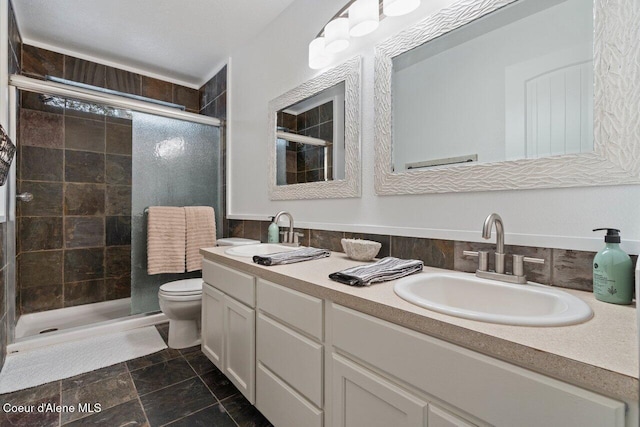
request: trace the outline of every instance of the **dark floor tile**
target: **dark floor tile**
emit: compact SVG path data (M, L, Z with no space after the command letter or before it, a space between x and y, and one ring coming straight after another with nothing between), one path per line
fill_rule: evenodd
M10 403L16 405L28 405L46 398L54 398L60 395L60 381L53 382L10 393L0 394L0 403Z
M132 186L116 185L106 185L106 193L105 212L107 216L130 216L132 207Z
M64 284L64 306L68 307L92 303L101 302L105 300L105 281L103 279Z
M239 393L238 389L230 381L219 369L214 367L214 369L206 373L201 375L201 377L204 382L214 394L218 400L222 401L222 400Z
M60 308L63 308L63 294L62 285L52 285L48 286L38 286L26 288L20 290L21 312L24 314Z
M183 358L178 358L152 365L141 369L135 370L131 372L134 381L139 394L144 395L180 382L195 376L195 372Z
M184 357L190 365L195 372L200 375L213 370L216 369L215 365L199 350L184 354Z
M188 348L179 349L179 352L184 356L185 356L191 353L197 352L201 352L201 345L194 345L196 346L186 347Z
M57 427L59 424L59 415L56 411L38 412L37 407L41 404L47 404L60 405L60 392L47 396L42 396L29 401L24 404L32 405L35 407L34 411L19 413L10 413L0 410L0 426L25 427ZM16 399L10 396L14 394L0 396L0 400L7 399L6 403L16 404ZM55 385L59 388L59 383L56 381Z
M132 157L126 156L108 154L106 157L106 181L108 184L123 185L131 185L132 181Z
M64 283L86 281L104 278L105 269L104 250L103 248L94 248L92 249L80 249L66 250L64 254Z
M106 128L106 152L110 154L131 155L132 151L132 126L128 125L123 125L112 123L107 123Z
M65 390L62 393L62 405L71 405L79 409L79 404L94 403L100 403L103 410L137 398L136 390L129 374L126 372L114 377L108 378L78 387ZM61 415L61 420L63 424L87 416L86 412L77 411L75 412L63 412Z
M23 217L18 220L18 243L20 252L26 252L57 249L62 248L63 242L62 230L63 226L62 217Z
M380 250L376 256L377 258L381 258L389 256L390 252L390 245L391 237L387 235L383 235L360 233L353 233L347 232L345 234L345 238L356 239L360 239L374 241L381 243L382 245Z
M63 273L63 250L48 251L21 253L18 258L19 282L19 287L23 288L36 286L62 284L63 280L62 271Z
M143 395L140 398L144 409L151 426L160 426L178 420L199 410L212 405L216 403L216 400L199 378L195 377L149 394Z
M169 323L164 323L162 324L156 325L156 328L167 345L168 343L168 339Z
M65 217L65 248L82 248L104 246L105 242L105 222L104 217L94 217L89 216L85 217Z
M21 146L21 154L19 172L19 179L24 180L58 182L63 181L63 150L30 146Z
M97 152L104 153L105 149L105 123L100 120L93 120L82 118L65 116L65 148Z
M17 203L18 216L62 216L63 210L63 184L60 182L49 183L51 182L36 182L23 180L19 182L19 192L30 192L33 196L33 201L26 203Z
M20 145L25 146L34 146L46 148L53 148L62 149L64 141L64 124L62 115L46 112L27 109L20 109Z
M159 363L163 363L181 356L180 352L175 349L168 348L161 351L145 356L127 361L126 364L129 370L133 371L154 365Z
M242 395L239 393L221 402L222 406L227 410L229 414L239 427L269 427L273 425Z
M106 246L114 246L131 245L131 216L108 216L106 219Z
M63 77L64 55L55 52L25 44L22 45L22 72L25 74L42 78L48 75L58 77Z
M107 247L105 251L106 255L105 265L106 269L105 277L109 278L129 276L131 275L131 250L130 246L115 246L111 247Z
M138 399L134 399L81 419L65 424L65 427L82 427L86 426L105 427L112 427L116 426L125 427L148 427L149 425L140 403Z
M105 157L103 153L98 153L86 151L65 150L65 182L71 182L94 183L103 183L105 179Z
M231 418L224 407L219 404L215 404L179 420L166 425L172 427L209 427L213 426L218 427L236 427L235 423Z
M82 184L70 183L65 185L65 206L64 210L66 215L76 215L80 216L95 215L100 215L104 213L105 209L105 186L98 184Z
M109 278L105 279L105 299L106 301L124 298L127 298L131 296L131 276L123 276L121 277L113 278Z
M65 390L73 388L83 387L102 380L116 377L127 372L127 368L124 362L99 369L62 380L62 389Z

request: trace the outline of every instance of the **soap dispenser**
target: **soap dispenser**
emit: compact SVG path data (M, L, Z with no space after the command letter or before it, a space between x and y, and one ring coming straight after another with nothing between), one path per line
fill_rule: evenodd
M270 243L279 243L279 231L280 231L279 227L275 222L275 217L270 217L272 222L271 223L268 228L268 237L267 242Z
M620 248L620 230L609 228L599 228L592 231L606 230L605 243L605 247L594 256L593 267L593 291L596 298L601 301L617 304L631 304L633 295L633 270L631 258Z

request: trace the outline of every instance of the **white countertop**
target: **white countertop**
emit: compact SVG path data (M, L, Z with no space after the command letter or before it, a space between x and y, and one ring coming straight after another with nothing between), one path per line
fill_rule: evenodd
M393 291L394 281L376 284L366 287L353 287L332 281L327 277L331 273L364 263L348 259L344 253L332 252L329 258L293 264L267 267L254 264L251 259L226 255L225 248L209 248L200 250L205 258L320 298L325 298L334 302L429 335L515 364L606 395L630 401L638 401L639 350L635 306L621 306L597 301L590 292L562 289L582 299L593 309L594 317L583 324L555 327L528 327L493 324L454 317L418 307L398 297ZM423 274L443 270L425 267Z

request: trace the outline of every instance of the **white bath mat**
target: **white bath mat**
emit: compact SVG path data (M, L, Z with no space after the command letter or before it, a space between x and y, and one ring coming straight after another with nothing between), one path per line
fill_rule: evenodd
M168 348L155 327L147 327L48 346L7 355L4 366L0 372L0 394L16 391L70 377L147 355Z

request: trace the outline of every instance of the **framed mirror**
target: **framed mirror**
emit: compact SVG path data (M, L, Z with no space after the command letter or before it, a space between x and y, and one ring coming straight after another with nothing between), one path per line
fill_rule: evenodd
M270 151L269 187L271 200L313 199L359 197L361 192L360 163L360 58L356 57L295 88L270 102L268 124Z
M640 152L637 147L635 116L640 106L639 89L634 83L638 72L638 43L624 36L640 25L637 14L623 12L632 9L632 0L614 0L615 6L604 0L461 0L377 46L375 62L376 166L375 186L377 194L410 194L627 184L640 183Z

